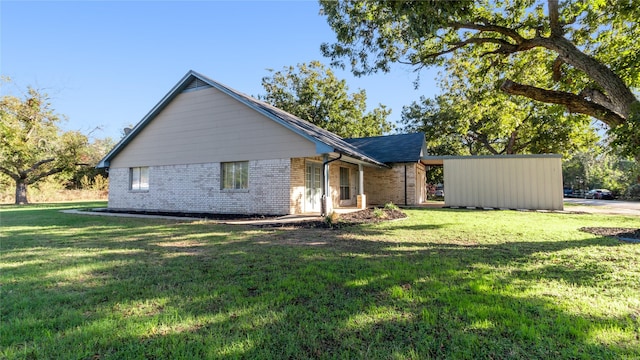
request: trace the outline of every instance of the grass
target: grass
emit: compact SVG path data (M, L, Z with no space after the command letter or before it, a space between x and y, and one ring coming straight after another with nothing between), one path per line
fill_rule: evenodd
M0 206L0 359L116 359L269 358L498 359L632 359L640 357L640 246L577 231L582 226L639 227L638 217L556 214L508 211L408 210L407 220L335 230L321 229L264 229L206 223L61 214L59 209L98 206L105 203Z

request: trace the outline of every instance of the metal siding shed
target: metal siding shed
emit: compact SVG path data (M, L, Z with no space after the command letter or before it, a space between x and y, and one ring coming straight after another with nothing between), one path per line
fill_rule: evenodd
M445 196L445 206L462 207L474 207L543 210L563 210L561 156L556 154L540 155L482 156L449 156L437 157L443 160L444 172Z

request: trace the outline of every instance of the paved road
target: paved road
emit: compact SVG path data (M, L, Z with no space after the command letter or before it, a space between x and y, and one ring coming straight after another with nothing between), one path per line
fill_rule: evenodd
M580 199L582 198L565 198L565 210L570 211L580 211L631 215L640 215L640 202L612 200Z

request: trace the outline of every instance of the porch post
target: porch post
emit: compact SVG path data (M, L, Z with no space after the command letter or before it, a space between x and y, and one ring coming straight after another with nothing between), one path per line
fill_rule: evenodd
M358 167L359 177L359 193L357 196L357 208L361 209L365 209L366 207L366 197L364 193L364 176L363 165L359 163Z
M331 200L329 180L329 164L328 155L324 153L323 158L323 167L322 171L323 175L323 192L321 202L322 209L321 210L321 215L325 216L331 213Z

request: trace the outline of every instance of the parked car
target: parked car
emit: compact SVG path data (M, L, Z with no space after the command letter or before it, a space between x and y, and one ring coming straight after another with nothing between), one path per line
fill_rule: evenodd
M588 191L585 195L585 199L599 199L610 200L614 199L614 198L611 191L606 189L593 189Z
M573 189L571 188L565 188L563 189L564 197L572 197L573 193Z

